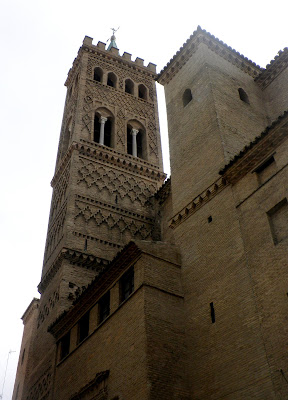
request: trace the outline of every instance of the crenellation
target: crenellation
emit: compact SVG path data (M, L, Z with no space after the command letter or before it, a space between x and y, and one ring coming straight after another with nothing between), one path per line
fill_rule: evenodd
M15 384L13 400L100 398L110 400L135 399L183 400L198 399L273 399L283 393L288 367L286 348L288 333L287 317L288 169L288 114L287 110L288 50L284 49L264 70L199 26L158 76L158 81L165 85L172 176L164 184L155 81L156 66L137 57L134 62L126 51L120 57L113 32L109 52L103 42L93 45L93 39L86 36L67 78L67 93L55 172L51 183L53 191L41 281L38 288L42 298L32 301L22 318L25 325Z

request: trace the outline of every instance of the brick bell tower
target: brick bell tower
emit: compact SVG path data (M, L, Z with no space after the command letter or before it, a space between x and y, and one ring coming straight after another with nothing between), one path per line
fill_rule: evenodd
M22 317L25 325L13 399L48 398L53 380L56 347L54 339L47 331L48 326L61 314L71 306L76 297L131 239L150 240L158 239L153 206L150 199L162 184L165 177L163 171L155 84L156 66L150 63L145 67L141 58L131 61L131 54L125 53L120 57L113 34L109 47L105 49L105 43L92 44L92 38L86 36L66 80L67 92L55 171L52 181L53 192L41 280L38 287L41 294L41 300L34 299Z

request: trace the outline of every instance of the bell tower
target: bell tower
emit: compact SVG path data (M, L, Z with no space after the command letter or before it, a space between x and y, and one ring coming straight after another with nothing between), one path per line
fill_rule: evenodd
M163 171L155 84L156 66L150 63L145 67L141 58L131 61L131 54L125 53L120 57L114 33L107 51L104 43L92 44L92 38L86 36L66 80L67 92L54 177L51 183L53 191L41 281L38 287L42 299L29 306L29 314L33 315L25 327L26 311L24 322L25 326L22 343L23 360L17 371L18 399L31 398L37 389L35 382L41 383L41 387L49 388L52 381L56 346L53 338L47 331L48 326L61 314L70 308L76 297L131 239L150 240L158 239L153 206L151 198L162 184L165 178ZM43 376L46 384L40 382Z

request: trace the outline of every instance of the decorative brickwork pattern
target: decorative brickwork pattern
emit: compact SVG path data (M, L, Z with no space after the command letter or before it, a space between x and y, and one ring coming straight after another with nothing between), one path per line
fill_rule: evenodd
M101 83L91 80L86 80L86 92L84 109L82 120L83 124L82 129L87 129L91 135L91 112L93 108L93 99L97 100L101 99L101 102L115 106L122 110L120 116L121 120L125 114L124 110L127 110L131 118L134 118L143 121L143 118L147 120L146 132L148 136L149 140L148 139L149 154L157 157L158 159L158 152L156 131L154 109L154 104L141 99L138 99L133 96L115 89L111 87L102 85ZM122 145L126 140L126 130L124 121L120 121L120 126L117 124L117 141L120 141L119 137L122 136Z
M50 213L49 226L48 231L50 227L50 226L64 202L66 198L66 194L69 180L70 172L70 163L66 165L65 169L59 178L55 186L54 186L52 199L51 204L51 209Z
M88 187L95 186L100 192L104 189L109 191L110 194L114 194L118 196L122 199L126 197L130 199L131 203L138 201L143 205L147 204L149 198L155 193L157 189L156 185L128 174L116 170L112 170L103 166L83 158L79 158L82 164L78 171L79 178L78 183L84 182Z
M125 132L126 123L125 118L125 114L123 110L121 109L120 108L117 114L117 129L116 127L117 135L117 146L119 150L120 151L125 152L126 150L125 135L124 137L123 132Z
M44 263L48 261L48 259L61 240L63 236L63 228L65 220L67 208L67 202L65 202L59 212L57 216L49 228L48 231L45 249L44 259Z
M111 230L117 227L120 233L121 234L127 231L131 234L131 238L147 239L151 236L153 228L153 223L148 224L140 220L140 221L133 217L124 216L120 213L114 213L109 210L104 209L97 207L97 206L82 200L76 200L76 206L78 211L75 217L75 220L81 216L83 217L86 223L91 220L98 226L105 224Z
M39 313L37 327L39 328L49 314L51 310L55 307L56 304L59 300L59 287L58 287L49 298L47 302L44 305L42 304L39 310Z
M50 395L51 383L51 369L49 368L38 380L33 386L30 390L28 396L27 395L27 400L43 400L48 399L49 395Z

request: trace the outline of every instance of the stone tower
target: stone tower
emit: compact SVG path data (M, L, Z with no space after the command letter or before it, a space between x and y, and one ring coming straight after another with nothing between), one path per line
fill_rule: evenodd
M55 341L51 334L47 333L47 327L62 313L70 307L77 296L132 238L150 240L157 238L158 230L154 223L155 216L150 198L162 184L165 177L163 173L155 82L156 68L154 63L144 67L142 58L131 62L131 54L125 53L120 57L113 35L109 48L105 49L105 43L92 44L92 39L86 36L66 80L67 92L55 171L52 181L53 192L41 281L39 285L40 300L34 299L23 317L25 327L13 399L43 398L50 393L55 361Z
M265 70L199 27L158 75L158 81L164 85L167 105L171 166L171 185L169 199L164 202L162 213L173 232L173 239L181 254L181 270L185 303L185 327L188 380L192 399L287 399L287 378L288 364L284 349L288 333L287 322L288 305L287 300L287 238L287 157L287 106L288 67L287 49L279 54Z

